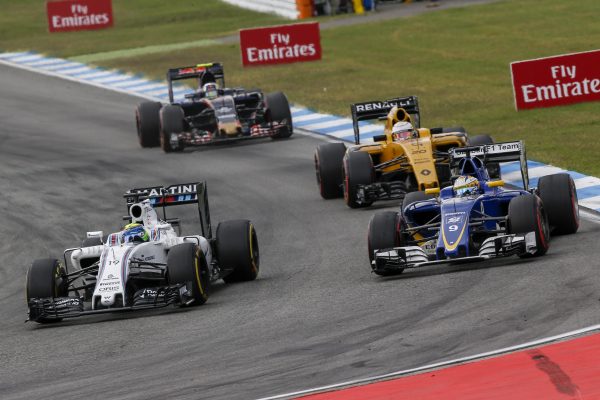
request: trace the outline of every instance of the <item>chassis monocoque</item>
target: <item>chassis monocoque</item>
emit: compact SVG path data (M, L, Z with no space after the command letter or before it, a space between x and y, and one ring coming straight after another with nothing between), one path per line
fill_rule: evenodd
M220 278L226 282L255 280L259 270L259 252L256 231L249 220L224 221L219 224L213 238L205 182L136 189L126 192L129 215L124 219L142 225L148 236L147 241L126 241L122 231L103 236L102 232L89 232L81 247L65 249L63 264L57 259L42 259L34 261L27 274L26 293L29 311L29 319L41 323L60 321L64 318L86 315L164 307L172 304L180 306L204 304L208 299L211 284ZM179 219L167 219L165 207L180 204L198 204L201 234L179 236ZM162 220L154 208L160 206L164 209Z
M159 102L143 102L136 107L136 123L139 142L142 147L155 147L160 145L165 152L180 151L186 147L268 137L275 139L288 138L293 134L292 116L287 98L282 92L264 93L259 89L225 88L224 73L223 67L219 62L171 69L167 73L167 80L169 88L169 104L164 105ZM208 99L202 91L186 95L183 102L175 102L173 91L173 81L194 79L199 86L208 82L217 82L220 88L216 98Z
M368 246L372 270L378 275L389 275L401 273L405 269L446 263L476 261L513 255L521 257L541 256L549 249L550 234L574 234L579 228L579 211L575 186L572 178L566 173L545 176L540 178L537 188L530 188L523 142L509 142L491 145L453 149L449 152L454 174L477 177L480 184L480 192L466 197L456 196L452 186L443 188L435 199L428 196L437 190L429 190L399 212L388 211L375 214L369 223ZM485 164L491 162L515 161L520 160L524 189L505 189L503 180L490 180Z
M420 128L419 99L415 96L353 104L351 108L355 137L355 145L348 148L342 143L326 143L318 146L314 156L317 180L321 196L325 199L329 199L343 196L347 205L352 208L366 207L379 200L404 199L408 193L434 188L439 188L450 181L450 172L447 153L450 148L474 145L492 144L494 140L488 135L468 136L463 127ZM371 119L385 120L383 134L375 136L372 143L360 144L360 122ZM392 133L393 126L400 121L410 121L415 129L412 138L398 139ZM489 168L492 176L499 178L499 168L494 163Z

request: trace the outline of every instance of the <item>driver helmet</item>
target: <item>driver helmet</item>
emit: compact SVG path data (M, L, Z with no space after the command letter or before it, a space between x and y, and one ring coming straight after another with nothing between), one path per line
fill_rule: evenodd
M392 129L392 134L393 140L402 140L411 139L413 131L413 127L411 123L407 121L402 121L395 124Z
M149 241L149 236L145 229L141 224L137 223L131 223L126 225L122 233L122 243L138 243L145 242Z
M455 181L453 187L454 192L456 196L461 197L475 194L479 192L480 186L478 179L474 177L470 176L459 176Z
M210 100L215 99L218 95L218 87L216 83L214 82L210 82L203 85L202 89L204 93L206 98Z

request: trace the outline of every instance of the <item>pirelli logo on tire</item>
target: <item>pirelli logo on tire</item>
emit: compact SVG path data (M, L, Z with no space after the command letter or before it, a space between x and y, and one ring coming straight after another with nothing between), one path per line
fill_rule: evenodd
M511 63L511 73L516 109L518 110L565 105L583 102L596 101L600 100L600 50L593 50L585 52L569 54L531 60L519 61Z

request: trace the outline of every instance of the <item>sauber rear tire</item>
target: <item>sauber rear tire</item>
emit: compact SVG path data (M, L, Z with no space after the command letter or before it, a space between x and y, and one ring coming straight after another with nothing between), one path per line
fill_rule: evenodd
M564 173L560 173L541 177L538 182L538 192L547 212L550 225L553 229L552 234L571 234L577 232L579 225L579 211L577 194L574 182L570 175Z
M210 288L210 274L204 254L196 244L192 243L182 243L171 248L167 255L167 266L168 280L169 284L191 284L194 301L193 305L202 305L208 300Z
M486 134L477 135L469 139L469 146L479 146L483 145L494 144L494 140L491 136ZM501 179L501 171L499 163L488 163L486 166L490 179Z
M371 157L368 152L358 151L351 151L353 152L348 152L344 158L343 166L344 182L344 198L347 205L351 208L358 208L370 206L372 202L357 203L357 196L359 185L367 185L373 183L375 173Z
M550 232L547 215L542 201L537 195L521 195L510 200L508 212L508 232L512 234L518 234L531 232L535 232L537 251L533 254L526 253L519 255L519 257L540 256L545 254L549 248Z
M216 238L217 256L219 267L223 270L233 270L230 274L225 276L223 280L227 283L243 281L250 281L255 280L259 272L260 264L259 248L256 231L250 221L246 220L232 220L219 223L216 232Z
M369 259L372 263L374 259L374 251L379 250L402 246L403 242L399 230L401 223L401 217L399 213L392 211L377 212L370 220L368 230L368 247ZM373 270L376 274L383 276L396 275L402 273L403 269L395 271L379 271Z
M65 276L65 272L57 259L40 259L34 261L28 271L26 281L26 296L28 304L32 298L43 298L68 297L68 283ZM40 323L60 322L62 318L41 317L34 320Z
M346 146L342 143L326 143L318 145L314 155L317 182L319 186L320 195L325 199L329 199L338 198L343 196L343 158L346 151Z
M291 111L288 100L284 93L280 92L266 94L266 99L268 119L269 122L285 122L285 127L281 129L278 133L272 136L272 139L278 139L289 138L293 133L293 127Z
M135 112L136 118L136 124L139 143L144 148L160 146L160 112L162 105L160 102L143 102L138 105Z
M184 131L184 111L180 106L174 105L165 105L160 111L160 144L163 151L167 153L175 151L181 151L183 148L174 148L171 146L170 139L171 133L180 133Z

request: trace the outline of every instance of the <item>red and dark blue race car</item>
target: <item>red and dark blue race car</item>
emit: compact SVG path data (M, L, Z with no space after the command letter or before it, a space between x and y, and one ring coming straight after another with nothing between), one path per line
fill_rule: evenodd
M415 192L410 203L404 204L400 212L386 211L375 214L370 222L368 230L368 250L373 272L379 275L400 274L404 269L448 263L478 261L514 255L521 257L541 256L547 252L550 242L550 234L574 234L579 228L579 213L577 196L573 180L566 172L540 177L537 188L530 188L529 183L524 144L518 141L470 147L450 149L450 160L454 181L453 185L440 189L429 189L425 192ZM523 189L505 189L503 180L490 180L485 164L520 160Z

